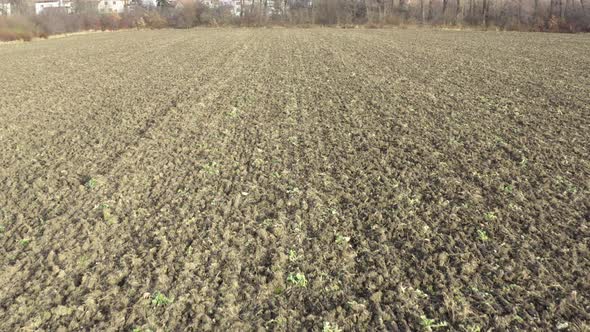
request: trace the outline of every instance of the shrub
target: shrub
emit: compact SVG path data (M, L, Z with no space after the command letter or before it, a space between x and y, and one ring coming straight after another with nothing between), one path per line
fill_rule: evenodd
M101 23L100 15L92 13L94 14L86 14L82 16L82 20L84 28L90 30L102 30Z
M29 41L36 36L37 29L34 23L30 21L30 20L23 16L0 16L0 41L7 41L20 40Z
M108 13L110 14L105 14L100 17L101 28L103 31L106 30L118 30L120 25L121 19L121 18L118 14L114 13Z
M24 31L17 31L6 29L0 29L0 41L12 41L19 40L28 41L32 40L33 36L32 33Z
M149 11L143 16L143 20L144 20L147 27L149 27L153 29L159 29L167 27L167 21L157 12L153 11Z
M33 17L33 21L39 28L39 30L43 31L51 35L55 34L59 34L69 32L67 23L70 19L69 15L64 11L59 10L56 8L48 8L43 11L43 14ZM72 27L73 31L80 30L76 27Z

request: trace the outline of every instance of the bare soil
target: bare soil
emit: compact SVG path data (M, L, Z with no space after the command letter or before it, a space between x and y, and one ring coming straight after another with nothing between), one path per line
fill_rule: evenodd
M582 35L419 30L255 29L207 29L199 30L126 31L113 34L88 34L24 44L0 44L0 331L131 331L288 330L487 331L542 330L587 331L590 327L590 36Z

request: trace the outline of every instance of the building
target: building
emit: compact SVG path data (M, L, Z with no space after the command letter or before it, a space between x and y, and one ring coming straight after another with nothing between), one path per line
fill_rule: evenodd
M101 13L120 13L124 12L127 6L127 1L125 0L102 0L98 2L98 11Z
M7 15L11 15L11 4L7 2L0 2L0 16L4 15L9 16Z
M233 0L232 6L233 10L232 11L235 16L241 16L242 12L247 13L248 9L252 6L253 6L254 2L253 0ZM243 4L243 9L242 7Z
M40 14L44 11L50 9L62 9L69 13L73 12L72 11L72 2L69 0L37 0L35 3L35 14L39 15Z
M251 10L261 14L265 11L261 9L263 8L267 9L265 15L269 16L276 13L275 3L274 0L265 0L261 1L257 0L231 0L222 2L225 5L231 6L233 15L237 16L241 16L242 10L246 15Z
M231 3L232 9L233 16L234 15L239 17L242 10L241 5L241 0L233 0L233 3Z

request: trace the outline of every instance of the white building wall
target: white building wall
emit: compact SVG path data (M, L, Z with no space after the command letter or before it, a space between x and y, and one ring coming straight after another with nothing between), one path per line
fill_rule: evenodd
M125 1L119 0L100 0L98 4L98 11L102 13L107 13L112 12L117 13L121 13L125 11Z
M48 2L36 2L35 5L35 13L38 15L42 13L44 9L49 8L55 8L59 7L59 1L50 1L52 2L46 1Z
M252 0L243 0L244 8L242 8L242 1L240 0L233 0L233 12L235 16L240 16L242 10L245 12L252 6L253 2Z
M243 7L245 8L242 8L242 0L234 0L228 4L232 6L232 13L236 16L240 16L242 10L246 13L250 10L252 6L257 6L264 5L264 1L261 3L257 1L249 0L244 0ZM267 0L267 15L271 15L275 11L274 4L274 0ZM259 6L256 10L260 10Z
M62 8L66 9L67 12L72 12L72 5L71 1L56 0L54 1L46 1L36 2L35 5L35 13L38 15L42 13L44 9L51 8Z
M9 3L0 3L0 15L11 15L11 4Z

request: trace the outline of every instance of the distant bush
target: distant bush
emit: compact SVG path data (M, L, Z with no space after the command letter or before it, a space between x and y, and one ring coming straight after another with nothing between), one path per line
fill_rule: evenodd
M168 26L168 22L156 12L137 12L127 13L120 15L115 13L101 14L96 13L70 14L64 11L48 9L40 15L32 16L0 16L0 41L7 41L20 40L29 41L36 37L39 38L46 38L51 35L90 30L114 30L140 27L163 28Z
M143 19L144 21L146 26L153 29L159 29L164 28L168 26L168 24L167 20L162 17L158 12L154 11L149 11L144 14Z
M7 41L20 40L29 41L37 35L37 28L33 22L23 16L0 16L0 41Z
M84 15L81 15L81 18L83 26L88 30L102 30L101 24L101 20L100 15L96 14L88 14Z
M145 25L145 23L142 18L141 15L137 15L127 14L129 15L124 15L120 16L119 25L119 29L126 29L140 27L145 27L140 25Z
M120 16L118 14L114 13L110 13L101 16L100 19L101 26L101 30L117 30L120 28L120 24L122 20Z
M19 40L28 41L32 40L33 36L30 32L17 31L5 29L0 29L0 41L10 41Z
M37 26L39 31L43 31L49 35L58 34L76 31L78 31L82 28L75 22L72 22L72 18L64 11L56 10L56 8L48 8L44 10L43 14L33 17L33 21Z

